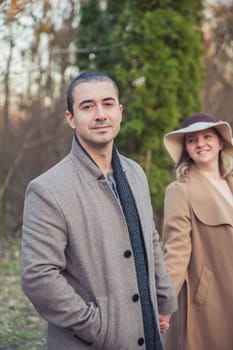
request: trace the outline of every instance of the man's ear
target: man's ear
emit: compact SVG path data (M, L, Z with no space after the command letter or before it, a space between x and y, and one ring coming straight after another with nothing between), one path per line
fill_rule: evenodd
M121 123L123 118L123 113L122 115L124 108L122 104L119 104L121 115L121 119L120 123Z
M65 116L68 123L72 129L75 129L74 120L72 113L67 110L66 112L65 110Z

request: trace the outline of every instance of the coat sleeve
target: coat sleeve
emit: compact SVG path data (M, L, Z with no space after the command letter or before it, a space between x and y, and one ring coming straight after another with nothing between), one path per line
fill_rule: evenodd
M63 276L63 272L66 266L66 261L65 250L68 243L66 221L62 211L55 199L49 191L50 190L33 181L28 187L25 198L22 241L22 270L21 281L24 292L42 317L48 321L60 327L69 329L73 334L88 343L93 343L100 330L100 314L99 309L94 302L86 303L75 291Z
M174 182L168 186L165 193L164 208L164 217L162 239L164 246L164 258L169 275L178 294L186 277L189 262L191 254L191 219L187 193L185 184L183 183Z
M157 294L158 310L159 314L164 315L172 314L177 308L177 299L175 290L170 279L167 271L165 266L158 233L156 229L154 228L153 242L154 252L155 273L156 285Z

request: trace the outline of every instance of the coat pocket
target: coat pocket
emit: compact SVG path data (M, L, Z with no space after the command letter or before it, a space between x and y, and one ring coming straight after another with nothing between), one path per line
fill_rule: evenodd
M96 300L98 307L100 311L100 322L101 326L100 331L95 340L92 344L91 343L90 349L99 350L103 349L103 345L106 337L107 328L108 320L107 321L108 316L108 312L107 308L108 302L108 298L106 297L97 297Z
M209 289L211 288L212 272L208 267L204 265L202 270L199 282L194 298L194 302L197 304L204 304L207 298Z

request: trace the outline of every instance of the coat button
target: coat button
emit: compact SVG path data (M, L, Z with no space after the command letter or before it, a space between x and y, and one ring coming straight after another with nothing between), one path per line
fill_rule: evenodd
M138 345L141 346L144 344L144 338L139 338L138 341Z
M124 253L124 257L127 258L131 257L132 254L130 250L126 250Z
M134 294L132 297L132 299L135 303L136 302L139 300L139 295L138 294Z

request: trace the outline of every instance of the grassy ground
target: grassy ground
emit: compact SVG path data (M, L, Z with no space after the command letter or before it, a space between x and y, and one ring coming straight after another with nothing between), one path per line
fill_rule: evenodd
M46 322L39 317L37 313L22 292L20 284L20 239L7 239L0 238L0 326L0 350L45 350Z

